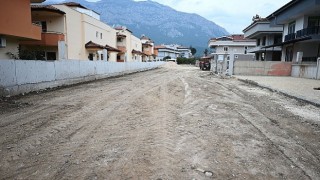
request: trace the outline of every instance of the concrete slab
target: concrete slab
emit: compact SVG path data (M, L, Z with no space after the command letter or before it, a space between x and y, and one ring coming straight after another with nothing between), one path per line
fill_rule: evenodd
M255 82L252 84L256 84L259 86L267 88L272 90L277 91L289 96L309 102L317 106L320 106L320 90L316 90L313 88L320 88L320 80L309 79L301 78L290 77L268 76L234 76L239 80L246 81L250 83L251 82Z

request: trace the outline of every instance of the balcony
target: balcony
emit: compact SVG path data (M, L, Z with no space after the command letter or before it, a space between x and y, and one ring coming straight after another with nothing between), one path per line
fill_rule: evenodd
M118 48L121 52L122 53L126 53L126 51L127 51L125 46L117 46L117 50Z
M285 42L293 40L298 39L309 37L313 35L320 35L320 26L313 26L315 27L310 27L300 30L295 33L289 34L285 36Z
M149 56L152 56L152 52L147 50L144 50L143 53Z
M285 36L285 42L290 41L296 39L296 33L291 33L293 34L289 34Z
M41 36L41 40L39 41L21 41L20 44L23 45L32 45L49 46L58 46L58 42L60 41L64 41L65 39L65 38L64 34L56 32L42 32Z
M320 26L313 26L315 27L310 27L297 31L296 36L298 38L304 37L312 35L319 35L320 33Z

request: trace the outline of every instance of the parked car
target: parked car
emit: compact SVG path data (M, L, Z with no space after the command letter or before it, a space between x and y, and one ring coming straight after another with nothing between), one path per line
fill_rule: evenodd
M201 60L199 63L199 68L202 70L210 70L211 66L210 61L208 60Z

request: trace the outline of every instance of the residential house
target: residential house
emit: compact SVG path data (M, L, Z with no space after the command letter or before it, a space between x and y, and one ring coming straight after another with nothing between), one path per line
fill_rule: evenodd
M148 61L152 61L156 60L156 56L154 50L154 41L153 41L148 37L144 35L142 35L142 37L140 39L142 43L142 52L144 53L143 60L144 62Z
M177 59L178 57L191 58L192 55L191 52L190 48L186 47L177 44L173 44L167 45L163 44L161 45L155 46L156 55L156 59L158 60L162 60L166 57L170 57L170 59Z
M117 62L142 62L142 56L144 56L144 54L142 52L142 45L141 40L133 35L131 31L128 28L122 26L116 27L115 27L117 39L117 48L122 52L118 53L117 60Z
M316 64L317 59L320 57L320 0L293 0L288 3L268 16L267 18L270 22L271 27L279 26L279 25L283 26L283 34L282 43L275 44L273 47L282 47L282 60L299 64L303 63L306 64Z
M219 60L227 60L228 56L231 54L235 54L236 56L235 55L236 60L253 60L254 56L254 54L252 54L248 53L248 49L250 49L256 47L256 41L254 40L245 38L243 34L236 34L234 35L226 36L215 38L210 39L208 45L212 50L213 54L217 55Z
M178 52L175 48L175 46L171 45L167 45L161 44L163 45L159 45L155 46L155 50L157 55L156 58L157 61L161 61L167 57L170 59L177 59L179 56L180 52Z
M282 26L270 26L270 23L268 19L259 17L257 14L254 18L253 16L253 22L247 27L243 30L244 34L244 38L257 40L256 41L256 47L251 48L247 49L247 53L254 53L255 55L255 60L262 61L281 61L281 47L267 47L274 44L278 44L282 42Z
M179 53L179 57L187 58L191 58L192 56L191 49L187 47L181 46L177 46L177 50Z
M66 37L65 28L66 30L65 21L65 15L66 13L52 6L40 5L31 5L31 10L32 22L39 25L41 28L41 37L40 41L27 41L29 40L20 41L20 46L21 52L20 50L21 55L20 55L22 59L29 59L48 60L65 59L65 43ZM31 55L35 56L37 57L33 57Z
M116 62L118 53L121 51L116 48L116 30L104 23L100 21L100 15L97 13L85 7L78 3L70 2L71 3L66 3L50 5L44 5L32 6L32 19L35 23L39 23L42 27L42 35L43 39L39 42L21 42L23 49L28 50L34 50L44 52L45 56L44 59L50 60L57 59L97 60L107 60Z
M40 3L46 0L5 0L7 1L2 0L0 3L0 26L1 24L0 33L0 59L13 59L18 58L19 50L19 40L41 40L41 27L32 23L31 16L31 12L30 3Z

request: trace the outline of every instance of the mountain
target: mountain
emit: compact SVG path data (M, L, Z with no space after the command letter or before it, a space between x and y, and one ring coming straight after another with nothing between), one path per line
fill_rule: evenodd
M103 0L96 2L88 2L84 0L73 0L101 14L101 20L110 25L121 25L125 26L131 30L135 36L139 37L143 34L151 38L157 44L172 44L170 43L180 44L188 47L191 45L197 49L198 54L202 54L203 50L207 47L208 40L213 37L217 37L229 34L225 29L210 21L196 14L185 13L177 11L169 7L150 0L143 1L123 0Z

